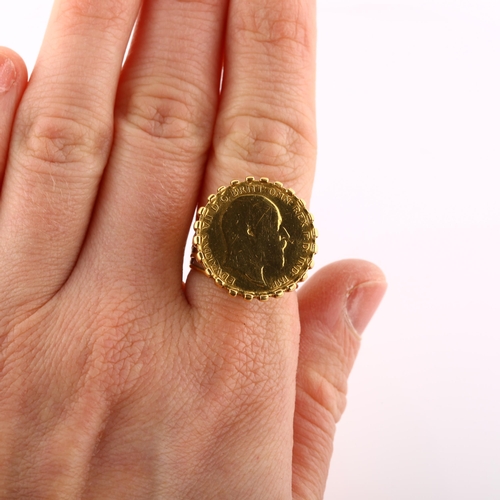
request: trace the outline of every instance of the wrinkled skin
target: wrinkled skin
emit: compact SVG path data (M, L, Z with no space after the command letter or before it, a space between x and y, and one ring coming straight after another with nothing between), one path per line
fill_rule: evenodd
M336 424L344 409L347 378L359 347L360 335L376 308L386 287L381 270L364 261L342 261L318 271L298 292L264 303L234 299L196 271L182 284L182 261L187 234L197 202L233 179L266 176L295 189L299 197L309 200L315 163L314 73L315 45L314 6L311 0L233 0L229 7L226 0L145 0L141 10L139 0L57 0L30 84L21 58L10 50L0 49L0 175L3 179L0 203L0 499L320 499L323 494ZM136 18L140 16L130 53L122 70L126 45ZM223 89L219 96L221 61L225 66Z

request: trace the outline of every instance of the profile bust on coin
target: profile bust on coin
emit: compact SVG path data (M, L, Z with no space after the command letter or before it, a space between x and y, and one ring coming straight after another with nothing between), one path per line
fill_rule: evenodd
M312 217L305 207L305 203L294 195L293 191L286 189L279 183L271 183L266 179L256 180L248 178L243 182L233 181L230 186L219 188L218 193L209 197L207 205L199 210L199 218L195 224L194 255L193 262L195 267L201 268L208 275L214 278L217 284L227 288L232 295L241 295L248 299L257 298L265 300L271 296L277 297L296 288L298 282L304 280L307 271L312 265L312 260L316 250L316 233Z
M285 249L290 240L288 233L282 224L282 217L279 209L267 196L250 194L236 198L221 217L221 226L226 246L226 261L221 263L237 278L237 282L249 281L257 287L268 290L272 280L278 277L285 264Z

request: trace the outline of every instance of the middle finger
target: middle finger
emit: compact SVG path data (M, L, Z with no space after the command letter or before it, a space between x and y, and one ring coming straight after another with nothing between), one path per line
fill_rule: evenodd
M108 246L105 252L113 262L103 267L115 269L117 260L126 268L137 270L147 279L153 277L164 285L166 273L175 272L179 286L183 250L211 140L218 102L222 52L222 42L226 8L226 0L208 0L192 2L173 0L149 0L144 4L128 61L125 66L117 98L115 144L101 190L94 230L99 244Z

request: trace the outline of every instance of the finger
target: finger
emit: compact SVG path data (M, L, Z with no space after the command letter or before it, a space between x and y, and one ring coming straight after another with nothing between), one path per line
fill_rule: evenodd
M286 187L295 189L301 197L308 198L313 177L315 154L314 93L314 8L311 0L232 0L229 8L224 59L224 80L220 106L214 133L213 152L207 166L202 196L204 205L207 196L234 179L242 179L247 176L264 177L283 182ZM296 297L293 293L269 302L247 301L229 298L226 290L215 287L213 280L193 271L189 276L185 288L186 296L193 309L206 323L200 342L206 341L208 350L214 345L222 345L213 356L224 354L226 345L236 354L232 366L241 367L242 375L255 372L258 378L272 381L271 388L279 388L281 393L265 392L264 396L269 405L266 412L253 412L248 415L260 433L247 433L257 441L264 436L273 436L268 441L268 452L274 468L289 470L292 459L291 443L295 380L297 358L293 349L283 349L298 342L298 316ZM245 402L251 401L259 391L258 385L239 380L245 390ZM282 442L279 455L273 447L273 442ZM259 486L268 486L263 475L258 477ZM242 422L251 428L248 418ZM274 426L265 426L266 421Z
M26 86L27 78L27 72L25 64L17 54L6 48L0 47L0 184L3 177L4 170L8 152L13 120L21 97Z
M322 499L323 497L332 450L335 427L344 410L346 402L347 380L358 351L362 332L375 312L385 292L386 286L385 277L377 267L365 261L348 260L335 263L316 273L299 293L299 307L301 319L301 338L297 376L297 386L294 428L293 480L294 500Z
M205 204L207 196L215 192L220 185L228 185L232 179L243 179L247 176L264 177L284 183L285 187L294 189L301 198L308 199L314 174L316 147L314 98L315 68L315 40L314 3L309 0L235 0L230 4L227 26L223 90L214 135L213 153L207 166L201 204ZM213 283L201 276L195 276L187 282L187 296L200 296L196 303L203 303L203 296L224 294L225 290L213 290ZM243 306L240 301L230 305L236 316Z
M315 95L315 6L312 0L236 0L231 3L229 11L222 99L214 136L214 153L208 166L204 196L208 196L220 185L226 185L233 179L243 180L246 176L265 177L284 183L286 187L295 189L302 198L308 199L313 179L316 147L314 99Z
M171 284L174 269L179 289L181 284L181 266L187 233L194 212L199 186L211 141L219 94L222 42L226 12L226 0L193 2L150 0L144 4L129 57L120 83L116 112L116 133L113 153L107 171L99 207L106 218L98 221L97 238L104 234L110 250L109 256L157 280L164 289L167 273ZM121 242L125 239L129 242L126 248Z
M40 54L32 78L21 103L14 127L8 164L5 178L0 220L0 238L9 241L8 255L12 266L19 259L26 265L25 254L37 257L28 261L29 269L22 268L23 277L27 280L34 275L49 288L60 286L72 269L86 231L100 179L111 146L115 91L127 42L136 16L139 0L56 0Z

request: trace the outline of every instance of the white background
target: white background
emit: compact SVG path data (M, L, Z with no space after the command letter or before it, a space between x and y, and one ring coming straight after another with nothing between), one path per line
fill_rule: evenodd
M384 268L390 285L385 301L365 333L362 349L351 378L348 408L338 428L326 500L500 500L500 328L498 324L500 292L500 2L460 1L414 1L371 2L319 0L318 93L319 157L312 209L320 231L318 267L332 260L351 257L370 259ZM18 51L32 70L50 8L51 0L0 0L0 43Z

